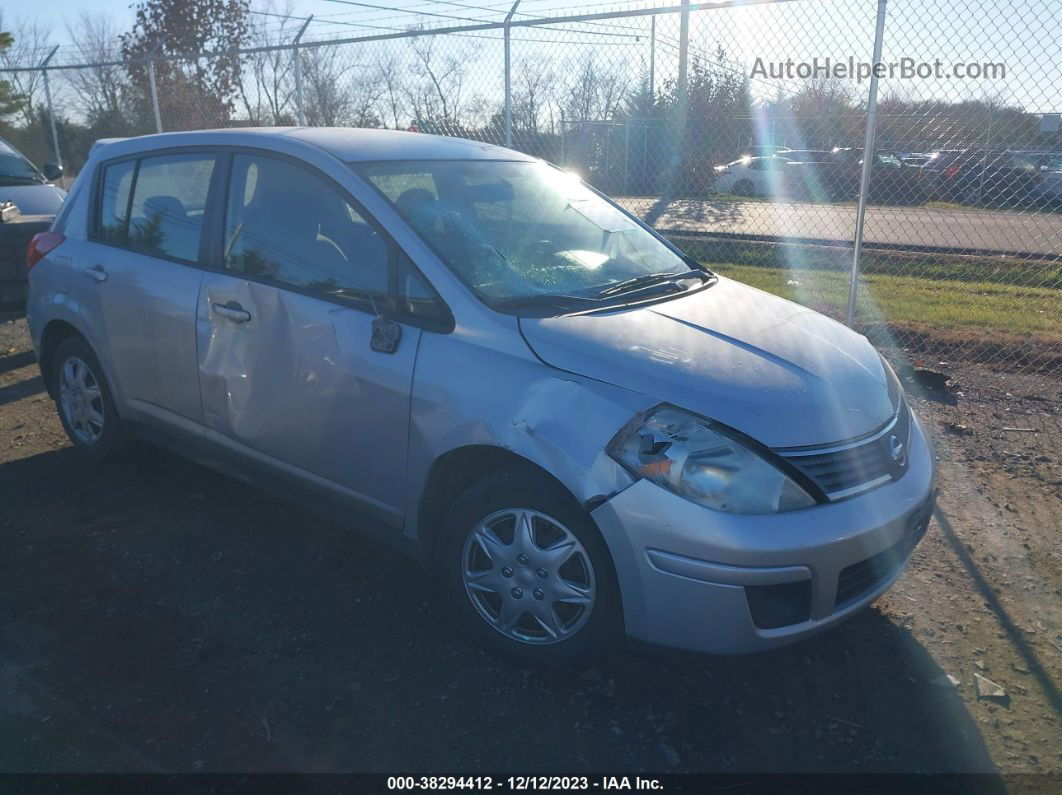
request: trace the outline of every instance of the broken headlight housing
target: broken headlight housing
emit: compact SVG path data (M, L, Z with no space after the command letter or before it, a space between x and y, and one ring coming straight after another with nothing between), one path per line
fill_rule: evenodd
M767 514L797 510L815 505L817 501L796 482L747 444L738 440L733 432L727 433L711 420L669 405L660 405L633 420L616 435L608 446L608 454L636 476L646 479L700 505L721 511L738 514Z

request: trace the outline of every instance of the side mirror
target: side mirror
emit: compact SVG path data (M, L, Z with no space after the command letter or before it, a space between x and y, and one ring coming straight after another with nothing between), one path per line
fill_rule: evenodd
M42 173L48 181L54 181L59 179L63 176L63 171L62 167L55 163L45 163L42 167Z

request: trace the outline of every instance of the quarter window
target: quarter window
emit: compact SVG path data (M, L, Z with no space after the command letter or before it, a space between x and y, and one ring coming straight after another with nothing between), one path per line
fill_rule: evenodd
M99 235L102 239L124 245L127 239L129 201L131 194L136 165L136 161L131 160L111 164L105 168L102 181L98 225Z

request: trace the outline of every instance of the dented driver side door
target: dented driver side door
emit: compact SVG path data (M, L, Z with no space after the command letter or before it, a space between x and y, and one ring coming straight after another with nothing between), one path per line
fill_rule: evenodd
M420 328L388 321L386 344L381 345L377 310L385 302L395 255L392 245L331 181L293 161L254 153L235 153L231 160L220 267L203 278L197 316L198 363L205 426L237 451L301 479L353 498L365 509L393 525L402 524L410 392Z

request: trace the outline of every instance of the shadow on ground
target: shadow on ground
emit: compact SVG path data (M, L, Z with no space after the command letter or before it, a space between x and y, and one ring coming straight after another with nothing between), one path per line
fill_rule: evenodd
M0 770L201 770L515 771L994 770L976 726L953 690L930 683L942 673L916 639L872 609L827 635L778 652L745 658L715 658L662 652L624 651L583 672L540 672L514 667L480 652L452 634L431 582L415 565L315 515L163 452L149 448L118 465L90 466L69 448L0 465L0 582L0 706Z

